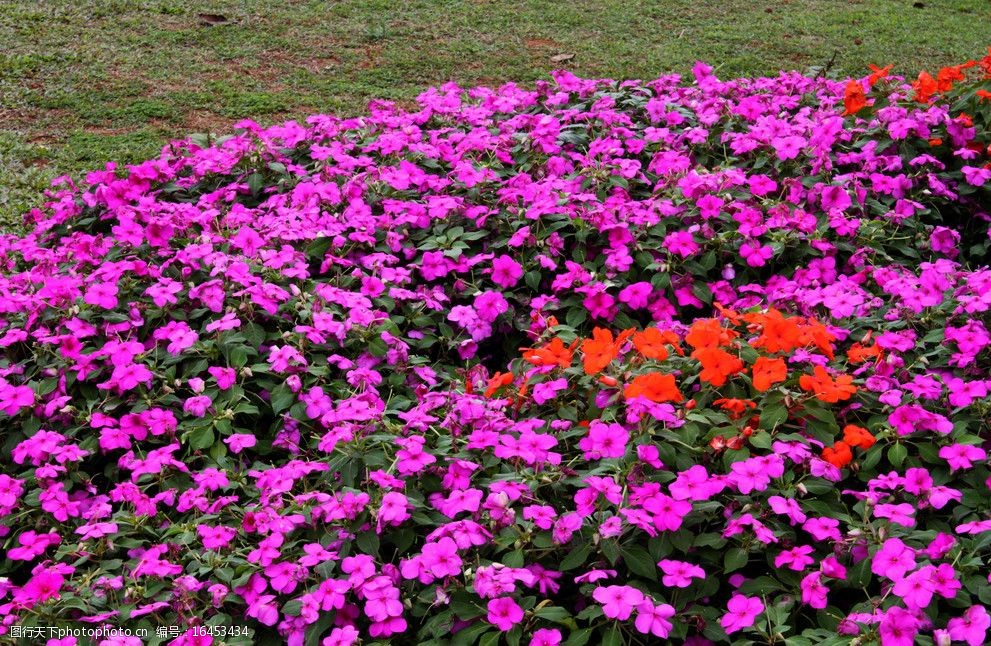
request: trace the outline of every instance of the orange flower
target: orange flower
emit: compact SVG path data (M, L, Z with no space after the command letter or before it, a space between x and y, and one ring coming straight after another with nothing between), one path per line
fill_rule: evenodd
M718 319L699 319L694 322L684 340L693 348L697 350L704 348L716 348L728 342L737 335L732 331L722 327Z
M536 366L556 365L562 368L570 367L572 362L573 352L580 341L576 339L569 347L564 346L563 341L559 338L555 338L543 348L535 348L523 349L523 359Z
M914 100L921 103L928 103L931 98L938 90L938 85L936 80L927 72L924 71L919 74L918 79L911 85L915 91Z
M860 80L850 80L845 88L844 103L845 110L843 116L853 115L862 109L867 106L867 98Z
M872 64L868 65L868 66L872 73L868 78L868 83L872 88L881 78L885 78L893 67L893 65L888 65L883 68L879 68Z
M835 359L832 343L836 337L822 324L810 319L801 329L800 340L801 346L816 345L817 349L830 359Z
M694 351L691 356L699 360L703 367L700 379L717 387L721 387L725 384L728 377L744 369L744 363L737 357L719 348L701 348Z
M714 401L713 404L730 413L730 418L734 420L739 419L745 414L748 408L752 409L756 408L756 403L750 400L730 398L722 398Z
M965 76L961 70L962 66L943 67L938 73L936 78L937 88L938 92L947 92L951 90L955 81L960 81L965 80Z
M987 101L991 102L991 91L985 90L977 90L976 96L980 98L981 102Z
M802 345L801 336L802 331L799 326L800 318L796 317L785 318L780 312L774 309L769 309L766 313L751 316L747 321L759 323L762 327L761 336L753 343L753 347L762 348L769 352L790 352Z
M512 384L514 377L512 373L506 373L498 372L489 379L484 395L486 398L490 398L502 387Z
M739 325L741 321L741 317L735 310L727 309L716 301L713 305L715 309L719 312L722 317L730 321L731 324L735 325Z
M867 429L851 424L844 427L843 432L843 442L851 446L858 447L865 450L870 448L875 444L876 439Z
M814 369L814 376L808 375L802 375L799 380L799 384L802 389L815 394L817 398L824 402L833 403L849 399L857 391L857 387L852 385L852 376L844 374L833 380L823 367L817 365Z
M634 332L632 328L624 331L614 340L611 330L595 327L593 331L593 339L586 339L582 344L584 372L590 376L601 371L615 359L621 346Z
M655 372L638 375L624 390L624 395L627 400L640 396L644 397L654 402L681 402L684 398L678 389L673 375Z
M632 338L633 344L637 351L645 357L660 360L666 359L669 355L668 350L663 346L670 341L669 337L656 328L651 327L639 332L635 333Z
M775 383L783 382L787 377L787 367L783 358L775 358L759 357L755 362L752 369L754 388L760 392L765 392Z
M876 343L866 347L859 342L852 344L847 353L847 356L850 362L857 364L863 363L873 358L880 359L882 355L882 350Z
M853 457L852 452L849 445L842 441L838 441L830 448L823 449L822 456L825 461L838 468L843 468L851 462Z

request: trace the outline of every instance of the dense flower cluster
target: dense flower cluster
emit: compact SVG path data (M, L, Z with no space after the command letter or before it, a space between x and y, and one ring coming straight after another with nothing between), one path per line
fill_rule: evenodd
M249 623L252 636L224 634L225 643L591 644L671 639L694 643L841 644L853 638L897 646L923 635L939 644L985 644L989 626L991 342L990 56L907 84L884 69L845 83L786 72L775 78L720 80L699 63L689 84L674 74L647 83L581 79L563 72L531 89L442 86L421 94L416 112L377 102L363 118L315 117L266 129L246 120L235 137L172 143L157 160L58 181L26 237L0 236L0 635L28 625L145 626L149 643L210 644L224 627ZM114 635L101 644L127 646L143 640ZM154 629L181 625L178 637Z

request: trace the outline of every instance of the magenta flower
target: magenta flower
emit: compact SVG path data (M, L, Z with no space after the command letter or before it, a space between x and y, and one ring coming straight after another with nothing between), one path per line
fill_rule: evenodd
M906 545L899 538L890 538L885 541L880 549L875 553L871 562L871 571L875 574L886 577L894 581L902 579L908 571L914 568L916 563L914 550Z
M492 271L491 278L493 282L501 287L508 289L516 285L523 276L524 272L522 266L511 257L507 255L503 255L497 257L492 260Z
M729 635L753 625L756 619L765 609L763 602L758 597L748 597L738 594L733 594L727 605L727 612L720 619L720 624Z
M804 577L800 583L802 602L815 609L824 609L828 604L827 598L828 588L821 581L822 572L812 572Z
M665 559L658 562L657 564L663 572L662 582L665 586L682 588L690 586L693 578L699 578L704 579L706 575L705 571L699 566L687 562Z
M233 434L224 440L232 452L236 454L247 448L250 448L256 445L257 441L256 437L254 435L246 434Z
M524 612L512 597L500 597L489 601L487 605L488 611L487 620L505 633L510 630L522 620L524 616Z
M614 423L607 424L597 420L593 420L589 427L588 434L580 440L578 445L584 452L585 459L590 460L616 458L621 458L625 454L627 444L629 440L629 433L621 425Z
M659 638L667 638L674 625L669 620L675 613L675 608L668 604L662 604L654 605L650 598L645 598L637 607L637 617L635 621L635 627L642 634L651 634Z
M28 386L12 386L0 378L0 409L9 416L13 416L19 413L19 411L34 404L36 395L34 391Z
M920 623L913 614L897 606L893 606L886 611L879 624L879 630L882 642L886 646L913 646Z
M593 592L593 599L602 605L604 615L609 619L628 620L634 609L645 599L643 593L635 588L623 585L599 586Z
M958 470L971 469L974 461L982 461L987 459L987 452L979 446L960 444L952 444L952 445L941 447L938 454L942 458L949 464L951 474Z
M965 641L970 646L981 646L986 643L987 631L991 624L991 618L984 606L974 605L967 609L961 617L951 619L947 626L950 638L955 641Z
M528 646L560 646L562 639L562 634L558 629L548 628L542 628L534 631Z

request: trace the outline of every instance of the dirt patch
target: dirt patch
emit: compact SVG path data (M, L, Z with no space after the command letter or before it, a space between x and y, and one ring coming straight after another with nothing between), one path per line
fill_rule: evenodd
M234 121L226 117L219 115L207 110L193 110L185 114L183 122L180 128L185 134L200 133L209 133L222 134L231 132Z
M551 49L560 48L560 44L555 41L550 39L536 38L531 38L524 41L525 46L530 49Z

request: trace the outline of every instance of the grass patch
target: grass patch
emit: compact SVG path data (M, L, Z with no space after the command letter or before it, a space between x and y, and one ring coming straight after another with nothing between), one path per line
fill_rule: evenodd
M986 45L991 8L985 0L940 0L917 8L904 0L670 0L526 1L464 0L365 1L186 0L0 0L0 36L5 44L0 60L0 134L7 143L0 172L9 201L0 203L0 217L10 219L25 201L8 197L36 184L38 174L78 174L112 160L126 164L157 153L166 140L208 127L218 130L244 117L266 123L319 111L357 114L372 97L408 101L428 85L454 80L465 85L532 81L563 65L583 76L650 79L666 71L687 71L697 58L712 63L722 77L776 73L780 69L806 70L831 64L829 75L863 74L867 63L895 63L898 72L911 73L979 55ZM574 54L566 64L550 60L558 54Z

